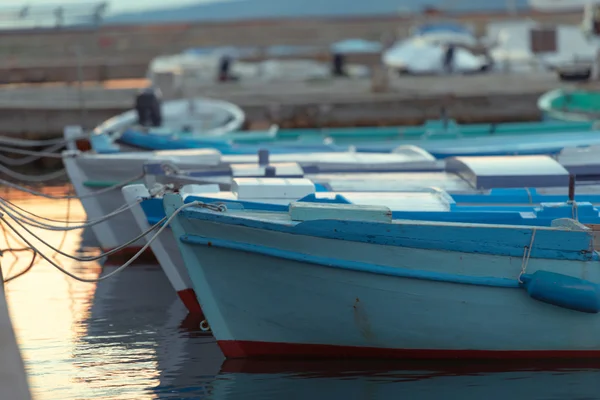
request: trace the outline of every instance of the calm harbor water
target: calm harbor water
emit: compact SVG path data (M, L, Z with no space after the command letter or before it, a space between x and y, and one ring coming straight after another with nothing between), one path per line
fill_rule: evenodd
M101 399L427 399L600 399L600 363L504 364L494 363L439 362L311 361L297 362L224 360L213 338L200 332L195 321L190 321L159 267L155 265L132 266L113 278L94 284L78 282L59 272L44 261L40 261L26 274L6 284L6 293L15 330L28 373L31 389L36 400ZM73 231L63 239L62 233L46 232L41 235L46 240L70 254L93 243L91 234ZM67 201L28 199L16 203L26 209L49 218L63 219L67 217ZM56 259L64 268L89 279L111 271L116 267L103 267L97 263L76 263L57 255ZM30 254L23 252L13 255L5 252L0 260L5 279L27 268L30 261ZM79 203L70 201L69 220L82 220L85 215ZM14 238L0 235L3 249L23 246Z

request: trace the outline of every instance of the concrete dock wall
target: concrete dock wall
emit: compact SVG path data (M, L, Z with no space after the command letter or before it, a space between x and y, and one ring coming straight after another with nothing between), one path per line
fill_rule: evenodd
M438 118L443 107L450 117L462 122L501 122L515 120L536 120L540 118L537 102L538 97L545 92L560 86L569 87L559 82L554 74L486 74L473 76L397 77L391 80L388 92L372 93L369 79L336 79L320 82L237 82L194 87L189 85L182 97L203 96L232 102L243 108L250 128L262 128L275 123L283 127L407 125L419 124L427 119ZM100 86L84 87L82 99L76 86L29 86L0 89L0 134L46 136L62 135L63 126L76 124L90 130L103 121L132 107L137 89L107 89Z
M94 29L47 29L0 32L0 81L5 82L25 82L72 81L77 79L77 47L80 52L80 61L86 71L86 79L99 80L122 78L138 78L144 75L150 60L159 55L175 54L187 48L205 46L230 46L311 45L327 47L334 42L349 38L362 38L370 40L380 40L385 37L404 37L419 19L414 17L386 16L363 18L325 18L173 24L137 26L104 26ZM478 34L484 34L486 23L517 18L529 18L544 23L567 23L576 24L581 21L581 13L565 13L555 14L531 13L514 16L503 13L491 14L467 14L452 17L456 21L471 24Z

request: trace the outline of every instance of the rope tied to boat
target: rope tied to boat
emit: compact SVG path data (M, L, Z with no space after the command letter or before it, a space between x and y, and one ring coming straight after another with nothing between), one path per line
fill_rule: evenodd
M70 142L85 139L89 140L93 133L85 133L79 135L73 136L67 139L63 138L36 140L24 139L12 138L4 136L0 136L0 143L12 146L21 147L36 147L51 146L60 144L63 145Z
M26 227L22 221L0 205L0 209L10 217L24 230L30 235L44 245L56 253L81 262L95 261L116 253L134 243L145 236L158 227L161 223L165 221L166 217L139 235L118 247L97 256L87 257L76 257L63 252L60 248L56 248L41 238ZM56 227L33 220L34 223L39 223L39 225L28 223L28 225L44 229L62 231L66 231L83 228L97 224L128 210L140 203L144 199L140 199L134 203L122 206L113 212L96 220L75 226ZM10 225L2 215L2 220L22 239L24 238ZM207 204L204 207L214 209L213 205ZM195 202L196 205L205 205L201 202ZM2 201L0 198L0 204Z
M52 146L47 147L40 151L36 151L14 148L0 145L0 151L16 154L26 155L28 157L23 157L19 158L0 155L0 162L10 166L20 166L28 164L41 158L51 158L62 159L64 156L56 151L64 147L64 143L59 143Z
M533 204L532 194L531 193L529 188L527 187L526 186L525 190L527 194L529 202L529 204Z
M200 207L218 211L227 210L224 204L217 206L212 204L208 204L198 201L183 204L178 208L168 217L163 218L140 235L134 239L119 247L110 251L94 257L78 257L69 255L59 250L59 254L80 261L94 261L115 253L127 247L132 243L147 235L156 228L160 227L141 249L126 262L110 273L97 278L82 278L66 270L49 257L45 255L4 218L4 214L0 217L13 232L37 254L61 272L66 275L78 281L88 283L94 283L102 281L114 276L128 267L147 250L147 249L158 237L176 216L182 211L191 207Z
M522 260L522 264L520 273L518 277L518 281L521 285L522 284L524 283L521 278L526 272L526 271L531 254L532 249L534 242L537 229L538 228L534 228L533 227L529 245L524 247L524 252Z
M0 164L0 172L12 178L20 181L40 183L54 180L63 177L67 172L63 169L45 174L41 175L31 175L19 173L8 168Z
M24 213L13 208L4 202L4 200L0 199L0 210L7 215L23 228L26 229L25 224L36 228L53 231L67 231L87 228L98 224L127 211L139 203L140 202L121 206L114 211L99 218L89 221L85 221L76 225L68 226L57 226L40 221ZM67 225L74 221L63 221L63 223Z
M12 188L35 196L42 197L55 200L70 199L77 199L79 200L87 198L92 198L102 194L107 193L120 188L144 178L145 173L141 173L140 175L130 178L126 180L105 188L100 189L88 194L79 196L75 195L57 196L51 195L28 188L11 182L6 180L0 179L0 184L7 186ZM64 175L64 170L59 172Z
M53 231L68 231L87 228L96 225L125 212L138 205L144 199L139 199L135 202L131 204L124 204L113 211L103 216L96 219L84 221L63 221L41 217L14 204L4 199L0 198L0 210L12 218L15 222L29 233L33 235L24 225L25 224L36 228ZM151 197L158 196L162 196L168 190L173 188L172 184L163 185L159 184L155 184L155 186L149 190ZM47 223L40 220L64 224L68 226L60 226ZM69 226L73 222L79 224Z

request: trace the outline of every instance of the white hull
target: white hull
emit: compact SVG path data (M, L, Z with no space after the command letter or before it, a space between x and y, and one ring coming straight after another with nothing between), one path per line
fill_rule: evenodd
M469 285L404 278L320 265L289 258L286 254L307 254L312 257L438 273L451 273L475 277L490 277L516 281L522 267L522 257L390 246L285 233L186 217L180 215L172 225L176 237L186 236L180 247L199 299L214 334L226 356L231 358L270 356L290 357L312 355L330 356L385 357L553 357L570 354L597 355L600 350L600 319L597 315L568 310L534 300L522 289ZM600 269L592 268L598 262L531 258L527 265L527 273L543 270L565 274L600 283ZM171 210L178 206L175 202L168 205ZM241 249L277 249L270 251Z
M81 197L81 203L86 212L88 220L97 220L114 211L125 203L119 188L106 193L94 195L95 190L83 184L89 179L84 170L78 165L77 158L65 157L64 162L65 168L73 186L77 196ZM101 249L107 251L118 247L136 237L140 232L130 212L126 211L113 218L101 223L90 226L93 232ZM138 240L128 247L139 247L143 245L143 240ZM133 172L129 177L136 176Z
M218 152L207 149L194 149L192 150L147 152L99 155L88 153L65 153L64 162L66 170L78 196L85 196L81 201L89 220L102 218L126 203L119 187L104 194L93 196L94 193L104 189L104 187L91 187L90 182L110 184L121 183L142 174L144 164L150 161L169 162L182 169L191 168L198 170L224 167L236 163L253 164L258 162L258 155L244 156L221 156ZM303 162L334 166L355 166L360 169L380 165L401 164L412 165L418 164L429 165L434 162L432 156L410 149L407 153L385 154L337 153L271 155L271 162ZM113 218L91 227L101 248L106 251L122 245L141 233L131 213L126 211ZM218 183L226 186L231 183L232 176L222 176L220 177L207 177L206 182ZM129 247L138 248L146 242L141 238ZM241 168L239 173L244 174L244 168ZM292 165L295 171L300 167ZM149 183L152 179L143 178Z
M169 229L160 233L158 237L149 245L151 249L173 288L177 293L189 312L198 314L202 312L195 293L193 289L192 283L184 264L176 242ZM150 227L146 216L138 201L149 196L149 192L144 185L130 185L122 189L122 193L128 204L136 204L131 209L132 214L138 227L143 231L148 230ZM145 243L154 236L154 231L151 235L144 237Z

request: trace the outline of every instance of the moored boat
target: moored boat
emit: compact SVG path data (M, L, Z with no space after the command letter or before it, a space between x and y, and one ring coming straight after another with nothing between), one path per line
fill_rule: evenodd
M291 203L288 212L272 212L206 207L196 203L184 210L181 195L169 194L164 196L164 206L201 305L223 354L229 358L263 357L486 358L528 358L597 357L600 350L600 338L594 333L600 322L598 254L593 250L593 236L588 228L570 219L557 220L549 227L441 223L394 220L388 207Z
M264 131L239 131L212 137L185 130L165 130L158 134L149 134L146 129L133 127L118 134L107 135L111 144L97 149L104 152L118 152L120 143L131 148L147 150L166 150L200 148L214 148L225 154L254 154L260 148L269 147L271 153L348 151L348 146L353 146L358 151L390 152L400 145L416 145L442 157L473 154L489 155L518 154L542 154L556 152L567 146L585 144L600 143L600 139L591 122L553 121L504 123L496 124L471 124L461 125L451 120L431 120L420 126L348 128L298 129L280 129L276 126ZM91 139L100 143L107 131L97 129ZM463 152L465 147L470 147L468 154Z
M541 202L553 202L566 201L570 176L575 175L577 182L577 201L600 202L600 165L593 158L593 153L575 151L566 153L564 160L546 156L455 157L442 161L418 163L420 169L408 170L416 165L410 163L386 166L375 164L369 167L361 165L341 165L322 163L267 163L256 166L225 166L208 171L201 169L186 170L165 162L150 162L144 165L146 183L152 185L157 182L163 184L218 184L222 187L229 187L235 177L274 177L310 179L321 191L340 192L372 191L385 192L419 190L433 187L444 190L453 196L457 203L486 202L497 204L537 204Z
M457 204L453 197L442 190L433 188L410 191L387 192L318 192L315 184L306 178L234 178L231 191L221 191L218 185L186 185L178 189L185 203L199 201L209 204L214 203L242 209L269 212L273 211L282 212L293 202L387 206L395 219L446 222L477 223L492 223L506 225L523 225L550 226L553 220L561 218L573 218L592 228L594 236L600 233L600 210L590 203L572 201L534 205L510 204L510 196L505 195L493 205L494 200L485 201L490 195L479 195L480 199L469 205ZM201 313L200 308L175 240L169 232L163 232L151 242L150 247L172 285L190 312ZM153 196L144 184L125 186L122 191L141 232L149 230L151 226L161 222L165 216L162 205L162 196ZM522 193L516 193L516 201L522 201Z
M96 220L113 212L126 202L118 189L128 183L142 182L145 176L144 165L149 159L160 163L169 163L180 168L200 168L204 173L217 175L225 171L235 170L234 176L263 176L266 166L259 154L225 156L216 150L206 149L188 149L190 150L98 154L73 150L63 153L63 162L68 175L89 219ZM408 147L391 154L362 154L346 152L313 154L305 153L266 155L269 160L274 161L273 165L288 166L288 170L294 170L303 165L324 168L334 167L355 170L394 170L432 168L435 159L429 154L417 148ZM112 218L91 227L102 249L108 251L120 246L134 238L140 233L129 212L123 212L116 218ZM136 252L145 242L140 239L130 244L128 252ZM230 185L229 178L224 184Z
M493 152L488 148L481 150L490 154L523 154L560 151L559 144L553 143L566 133L571 133L567 143L574 145L593 138L592 123L584 121L575 122L555 121L501 123L497 124L459 124L445 117L439 120L429 120L420 126L302 129L280 129L276 126L260 131L239 131L244 119L243 111L233 104L207 99L197 99L170 100L161 105L157 100L148 104L140 104L137 108L111 118L94 129L90 139L91 145L97 152L108 153L136 150L166 150L200 148L216 148L224 154L254 154L259 147L269 146L272 153L347 151L348 146L356 146L358 151L391 151L400 145L419 145L428 150L445 149L440 156L461 155L461 147L476 146L494 146Z
M198 149L185 152L175 152L95 154L91 153L65 153L64 164L75 189L90 219L99 219L119 208L125 201L117 189L127 184L144 180L151 185L155 180L161 183L178 182L207 184L216 183L223 189L229 188L234 177L264 177L270 173L277 177L304 177L312 180L326 191L384 191L413 190L437 186L459 197L456 202L489 201L496 203L520 203L531 204L566 201L569 173L577 174L578 183L578 201L600 202L600 186L593 181L598 180L600 165L594 162L593 151L581 160L572 154L564 160L565 166L546 156L526 157L457 158L443 162L437 161L428 153L414 147L405 147L392 154L330 153L315 154L305 153L268 156L262 159L258 156L221 156L218 152ZM124 212L119 216L93 226L93 230L103 250L108 251L129 241L140 233L129 212ZM129 246L135 251L144 243L142 238ZM145 157L153 157L155 161L144 166ZM478 196L487 189L489 196Z
M543 113L546 119L569 122L596 122L600 117L600 92L580 89L557 89L546 93L538 99L538 107Z

